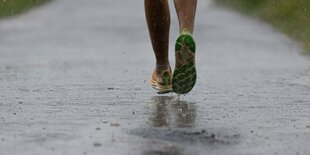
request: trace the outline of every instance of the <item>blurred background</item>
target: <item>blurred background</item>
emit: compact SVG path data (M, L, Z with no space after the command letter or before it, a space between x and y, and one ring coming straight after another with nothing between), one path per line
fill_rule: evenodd
M301 42L305 47L308 54L310 53L310 0L216 0L217 3L226 7L232 9L236 10L244 14L259 18L273 25L274 27L287 34L291 37Z
M216 0L215 2L219 5L238 11L244 14L259 18L273 25L274 27L287 34L291 37L301 42L304 46L308 55L310 52L310 0ZM0 18L17 15L23 13L36 6L42 5L52 0L0 0Z
M217 0L213 1L220 6L226 7L233 10L239 11L239 12L265 21L271 24L276 28L285 33L291 37L302 43L306 50L306 53L310 53L310 0ZM39 6L53 0L0 0L0 18L18 15L27 11L36 6Z
M0 3L0 17L2 18L4 17L16 15L27 11L35 6L38 6L47 2L51 0L1 0Z

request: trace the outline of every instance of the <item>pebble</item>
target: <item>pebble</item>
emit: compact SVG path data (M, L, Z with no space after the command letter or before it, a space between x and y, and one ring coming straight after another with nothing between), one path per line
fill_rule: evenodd
M118 123L111 123L110 126L112 126L117 127L121 125Z
M98 147L102 146L102 144L98 142L94 142L93 145L94 147Z

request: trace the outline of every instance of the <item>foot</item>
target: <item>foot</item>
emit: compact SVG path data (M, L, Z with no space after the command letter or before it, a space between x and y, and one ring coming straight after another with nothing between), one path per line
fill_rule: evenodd
M193 88L196 82L197 77L195 63L195 53L196 47L195 42L191 34L188 29L184 29L181 34L177 39L175 46L175 56L176 62L175 69L173 74L172 83L172 88L175 93L180 94L186 94L190 92Z
M163 94L172 92L172 88L171 79L172 75L171 70L155 71L157 70L155 70L152 75L150 82L153 88L156 89L158 94Z

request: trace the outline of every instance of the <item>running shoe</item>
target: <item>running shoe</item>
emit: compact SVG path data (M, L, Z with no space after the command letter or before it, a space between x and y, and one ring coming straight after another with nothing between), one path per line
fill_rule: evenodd
M188 29L184 29L178 38L177 38L175 46L175 56L176 62L172 80L172 88L175 93L180 94L186 94L190 92L193 88L196 82L197 76L195 64L195 53L196 47L195 42L191 34Z
M155 71L153 72L152 77L150 81L150 83L155 90L156 88L158 94L163 94L172 92L172 88L171 79L172 75L171 70L164 70L159 74Z

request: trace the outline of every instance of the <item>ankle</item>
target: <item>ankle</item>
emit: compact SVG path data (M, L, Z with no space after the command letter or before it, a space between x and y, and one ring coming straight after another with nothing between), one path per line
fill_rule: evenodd
M181 29L181 33L184 34L191 34L192 35L193 34L193 30L192 30L188 28L185 27Z
M163 71L168 70L170 71L171 69L169 63L164 65L160 64L156 64L156 72L159 73Z

